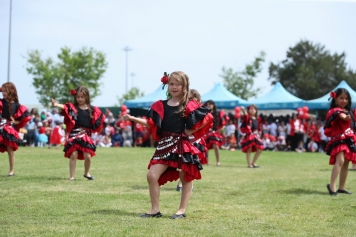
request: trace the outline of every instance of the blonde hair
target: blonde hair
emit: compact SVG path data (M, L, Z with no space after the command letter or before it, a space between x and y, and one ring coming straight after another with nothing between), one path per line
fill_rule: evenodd
M195 100L200 103L202 103L201 97L200 93L196 90L194 89L190 89L190 98L188 99Z
M173 79L174 79L179 83L182 85L183 94L181 99L179 103L179 107L177 113L181 113L182 116L184 116L186 104L188 103L189 99L189 78L184 72L180 71L174 71L176 72L172 72L169 76L169 81ZM172 98L168 89L167 94L168 98Z

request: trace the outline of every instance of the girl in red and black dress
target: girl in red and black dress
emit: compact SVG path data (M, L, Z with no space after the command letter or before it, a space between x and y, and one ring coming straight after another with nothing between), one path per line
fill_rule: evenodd
M356 135L356 109L354 109L352 114L353 116L352 115L351 127ZM348 170L355 171L356 171L356 161L353 161L352 164L352 168L351 168Z
M241 132L245 134L245 136L241 142L241 146L242 152L246 153L246 157L247 163L249 168L260 168L256 163L261 153L264 148L263 143L260 137L260 127L259 122L257 116L257 108L254 104L247 107L247 113L244 108L245 107L240 107L243 114L241 127L240 128ZM250 158L251 152L256 152L253 159L251 164Z
M169 181L171 182L180 179L182 182L182 188L180 205L177 212L170 217L174 219L186 217L185 211L192 191L192 181L201 179L200 169L202 171L202 166L197 155L200 151L190 143L188 136L192 135L197 138L201 137L211 125L213 119L208 108L202 106L194 100L189 100L189 78L185 73L177 71L168 76L165 72L165 76L161 80L164 84L168 84L168 100L163 101L159 100L152 105L145 119L135 117L128 114L124 115L124 119L138 123L148 127L153 137L158 143L156 150L148 166L147 180L149 184L149 188L151 203L151 210L141 215L144 218L162 216L159 205L160 190L159 186L164 184Z
M14 84L9 82L3 84L0 91L2 92L4 98L0 100L0 152L8 152L10 170L7 177L11 177L15 175L14 170L15 157L14 153L18 148L21 139L18 134L18 131L23 127L31 120L31 116L26 107L19 104L19 98L18 100L17 90Z
M69 135L69 136L64 146L65 157L70 159L70 181L74 180L77 159L84 160L84 177L90 180L94 180L94 177L89 174L92 156L95 156L96 147L91 138L91 132L99 132L102 130L105 119L105 115L101 112L99 108L91 105L89 91L86 87L81 86L69 92L74 96L74 103L58 104L56 100L52 99L52 105L62 109L62 114L64 117L64 122L66 126L66 131Z
M210 130L204 137L208 150L214 149L214 151L216 159L216 165L220 167L220 160L219 147L223 145L224 143L224 139L222 135L221 134L221 129L226 125L229 118L224 112L225 111L217 111L217 109L214 101L212 100L207 100L204 105L211 109L211 114L213 115L214 119L213 127Z
M326 184L330 195L334 196L338 196L338 193L350 194L352 193L345 189L345 185L348 172L348 168L349 162L356 162L356 136L351 126L352 117L351 104L352 104L349 92L343 88L339 88L329 94L332 98L329 111L328 111L324 128L324 134L332 139L326 144L326 154L330 156L329 164L334 166L332 170L330 184ZM339 175L339 189L336 189L336 181Z

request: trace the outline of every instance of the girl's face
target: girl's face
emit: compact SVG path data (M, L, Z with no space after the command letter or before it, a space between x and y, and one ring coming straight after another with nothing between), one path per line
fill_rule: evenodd
M178 98L183 96L183 85L176 80L177 79L171 78L168 83L168 89L171 96L174 97Z
M81 92L78 91L76 94L76 101L77 101L79 105L85 105L86 103L85 95Z
M211 109L212 112L214 108L214 105L210 103L207 103L206 106L210 109Z
M256 113L256 109L252 106L251 105L248 111L249 114L254 116ZM267 122L267 121L266 120L266 122Z
M337 104L338 107L341 108L345 108L347 105L349 101L349 97L344 93L341 93L335 100Z
M11 100L11 96L9 96L9 94L5 88L2 92L4 99L8 101Z

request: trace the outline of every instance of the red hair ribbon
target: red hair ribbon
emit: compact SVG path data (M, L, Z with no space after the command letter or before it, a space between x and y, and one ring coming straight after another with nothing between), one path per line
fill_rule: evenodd
M2 87L0 87L0 92L3 92Z
M333 90L331 93L330 91L330 97L335 99L337 95L336 94Z
M76 95L77 91L76 93L76 90L70 90L70 94L72 95Z

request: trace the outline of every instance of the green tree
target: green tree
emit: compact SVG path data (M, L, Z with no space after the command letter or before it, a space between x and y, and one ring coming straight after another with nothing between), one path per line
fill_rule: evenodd
M230 92L243 99L248 99L254 97L256 97L259 92L262 89L260 88L253 89L254 84L254 80L258 73L262 72L262 64L265 60L265 53L261 52L259 57L255 58L254 62L246 65L244 70L240 72L234 72L233 68L228 68L222 67L223 74L219 76L222 77L224 81L224 85Z
M306 40L302 40L295 46L288 49L286 58L281 62L275 64L271 62L269 69L269 80L272 80L272 84L279 82L291 93L300 98L307 100L318 98L329 92L343 80L345 80L352 88L356 88L356 73L352 69L348 68L345 61L346 55L345 53L338 54L336 53L332 54L321 44L315 44Z
M39 102L45 107L50 107L51 103L51 98L57 99L61 104L73 100L72 94L70 95L69 90L77 88L79 86L84 86L88 88L90 92L90 97L94 98L100 94L100 80L105 72L107 67L105 56L102 52L96 51L92 48L88 49L85 47L78 51L73 52L65 46L57 56L59 61L55 63L52 58L42 59L41 54L38 50L30 51L26 59L28 64L26 68L27 72L33 75L33 85L39 98Z
M130 100L144 96L144 93L140 91L137 87L132 87L128 92L122 95L122 97L117 97L119 104L119 106L123 105L124 101L129 100Z

